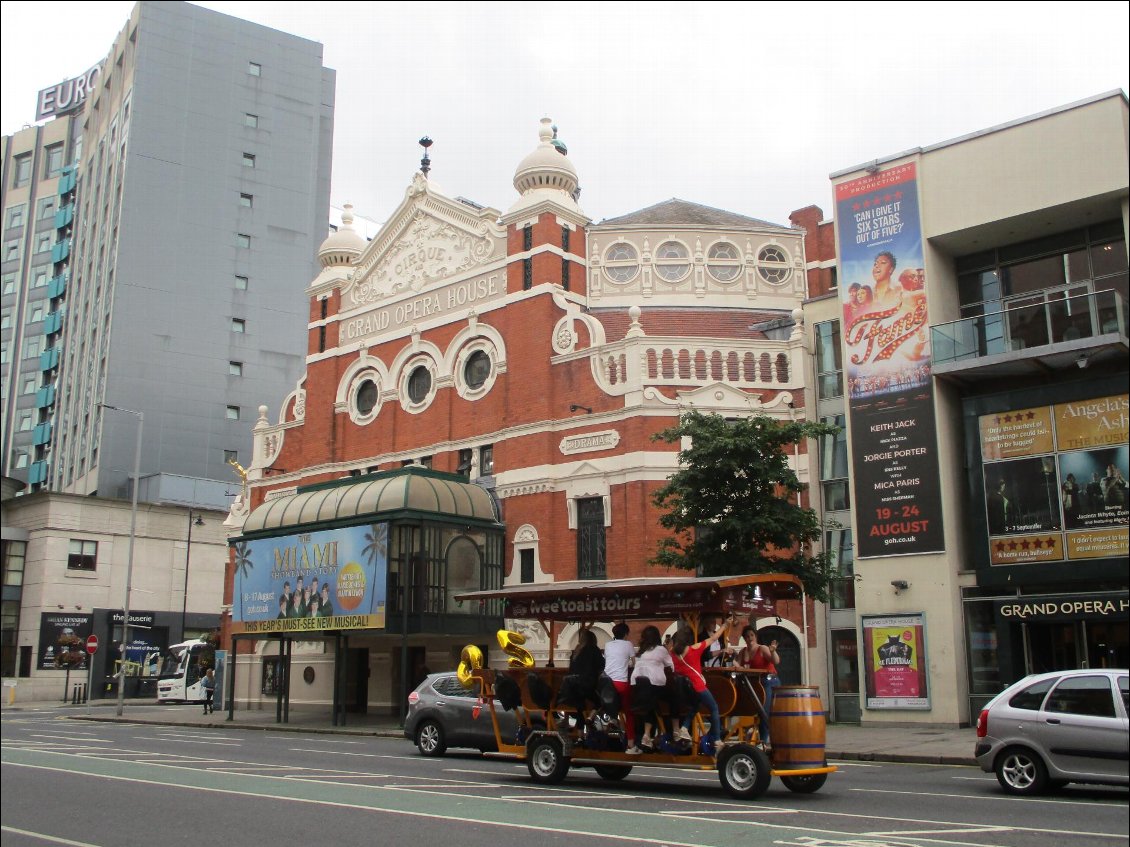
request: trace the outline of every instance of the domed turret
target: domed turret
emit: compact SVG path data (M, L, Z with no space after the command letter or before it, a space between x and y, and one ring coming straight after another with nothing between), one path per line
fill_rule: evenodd
M365 240L353 229L353 206L347 203L343 208L341 227L324 240L318 251L318 256L323 268L338 265L349 265L364 251L366 244Z
M513 182L515 188L522 196L508 211L507 215L549 200L583 215L576 201L578 190L578 178L576 169L568 157L566 145L556 138L556 130L550 118L542 118L539 130L539 146L523 159L516 169Z

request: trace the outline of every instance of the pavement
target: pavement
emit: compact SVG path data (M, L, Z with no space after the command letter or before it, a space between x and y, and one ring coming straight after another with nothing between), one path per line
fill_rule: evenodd
M148 701L126 703L121 718L117 714L116 701L95 701L89 704L72 705L55 702L29 702L3 706L3 713L53 713L60 717L81 720L187 727L370 736L403 738L403 732L396 716L346 714L344 725L333 726L328 707L292 707L286 723L277 722L275 709L237 709L230 722L226 710L205 715L199 705L156 704ZM973 753L976 732L970 728L957 728L932 724L868 724L860 725L834 724L826 728L826 754L828 759L951 765L976 765Z

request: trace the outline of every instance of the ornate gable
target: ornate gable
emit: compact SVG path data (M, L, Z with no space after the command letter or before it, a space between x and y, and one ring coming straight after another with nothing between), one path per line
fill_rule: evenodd
M359 307L393 297L418 293L474 274L506 259L506 231L497 224L499 211L489 208L479 207L443 196L422 175L417 174L399 207L359 259L350 282L342 292L349 307Z

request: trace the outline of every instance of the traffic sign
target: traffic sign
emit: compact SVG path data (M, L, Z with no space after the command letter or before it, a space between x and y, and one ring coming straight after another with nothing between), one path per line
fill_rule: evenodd
M97 652L99 644L99 640L96 635L90 634L86 640L85 647L86 645L86 651L89 655L93 655Z

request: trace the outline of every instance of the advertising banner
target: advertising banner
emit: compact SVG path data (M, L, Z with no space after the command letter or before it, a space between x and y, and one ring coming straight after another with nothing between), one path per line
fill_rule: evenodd
M85 648L85 640L92 632L92 615L77 613L41 613L38 662L38 670L65 669L69 666L71 670L86 670L88 660Z
M944 550L924 264L915 164L909 163L836 186L844 356L853 447L854 506L858 522L856 555L860 557L927 553Z
M979 420L985 498L991 565L1004 565L1128 556L1127 472L1130 468L1130 395L1124 394L984 415Z
M928 694L924 614L889 616L862 616L862 622L865 657L866 709L930 709L930 700Z
M235 586L233 610L233 632L263 633L384 628L385 624L387 580L388 523L367 525L240 542L235 545Z

